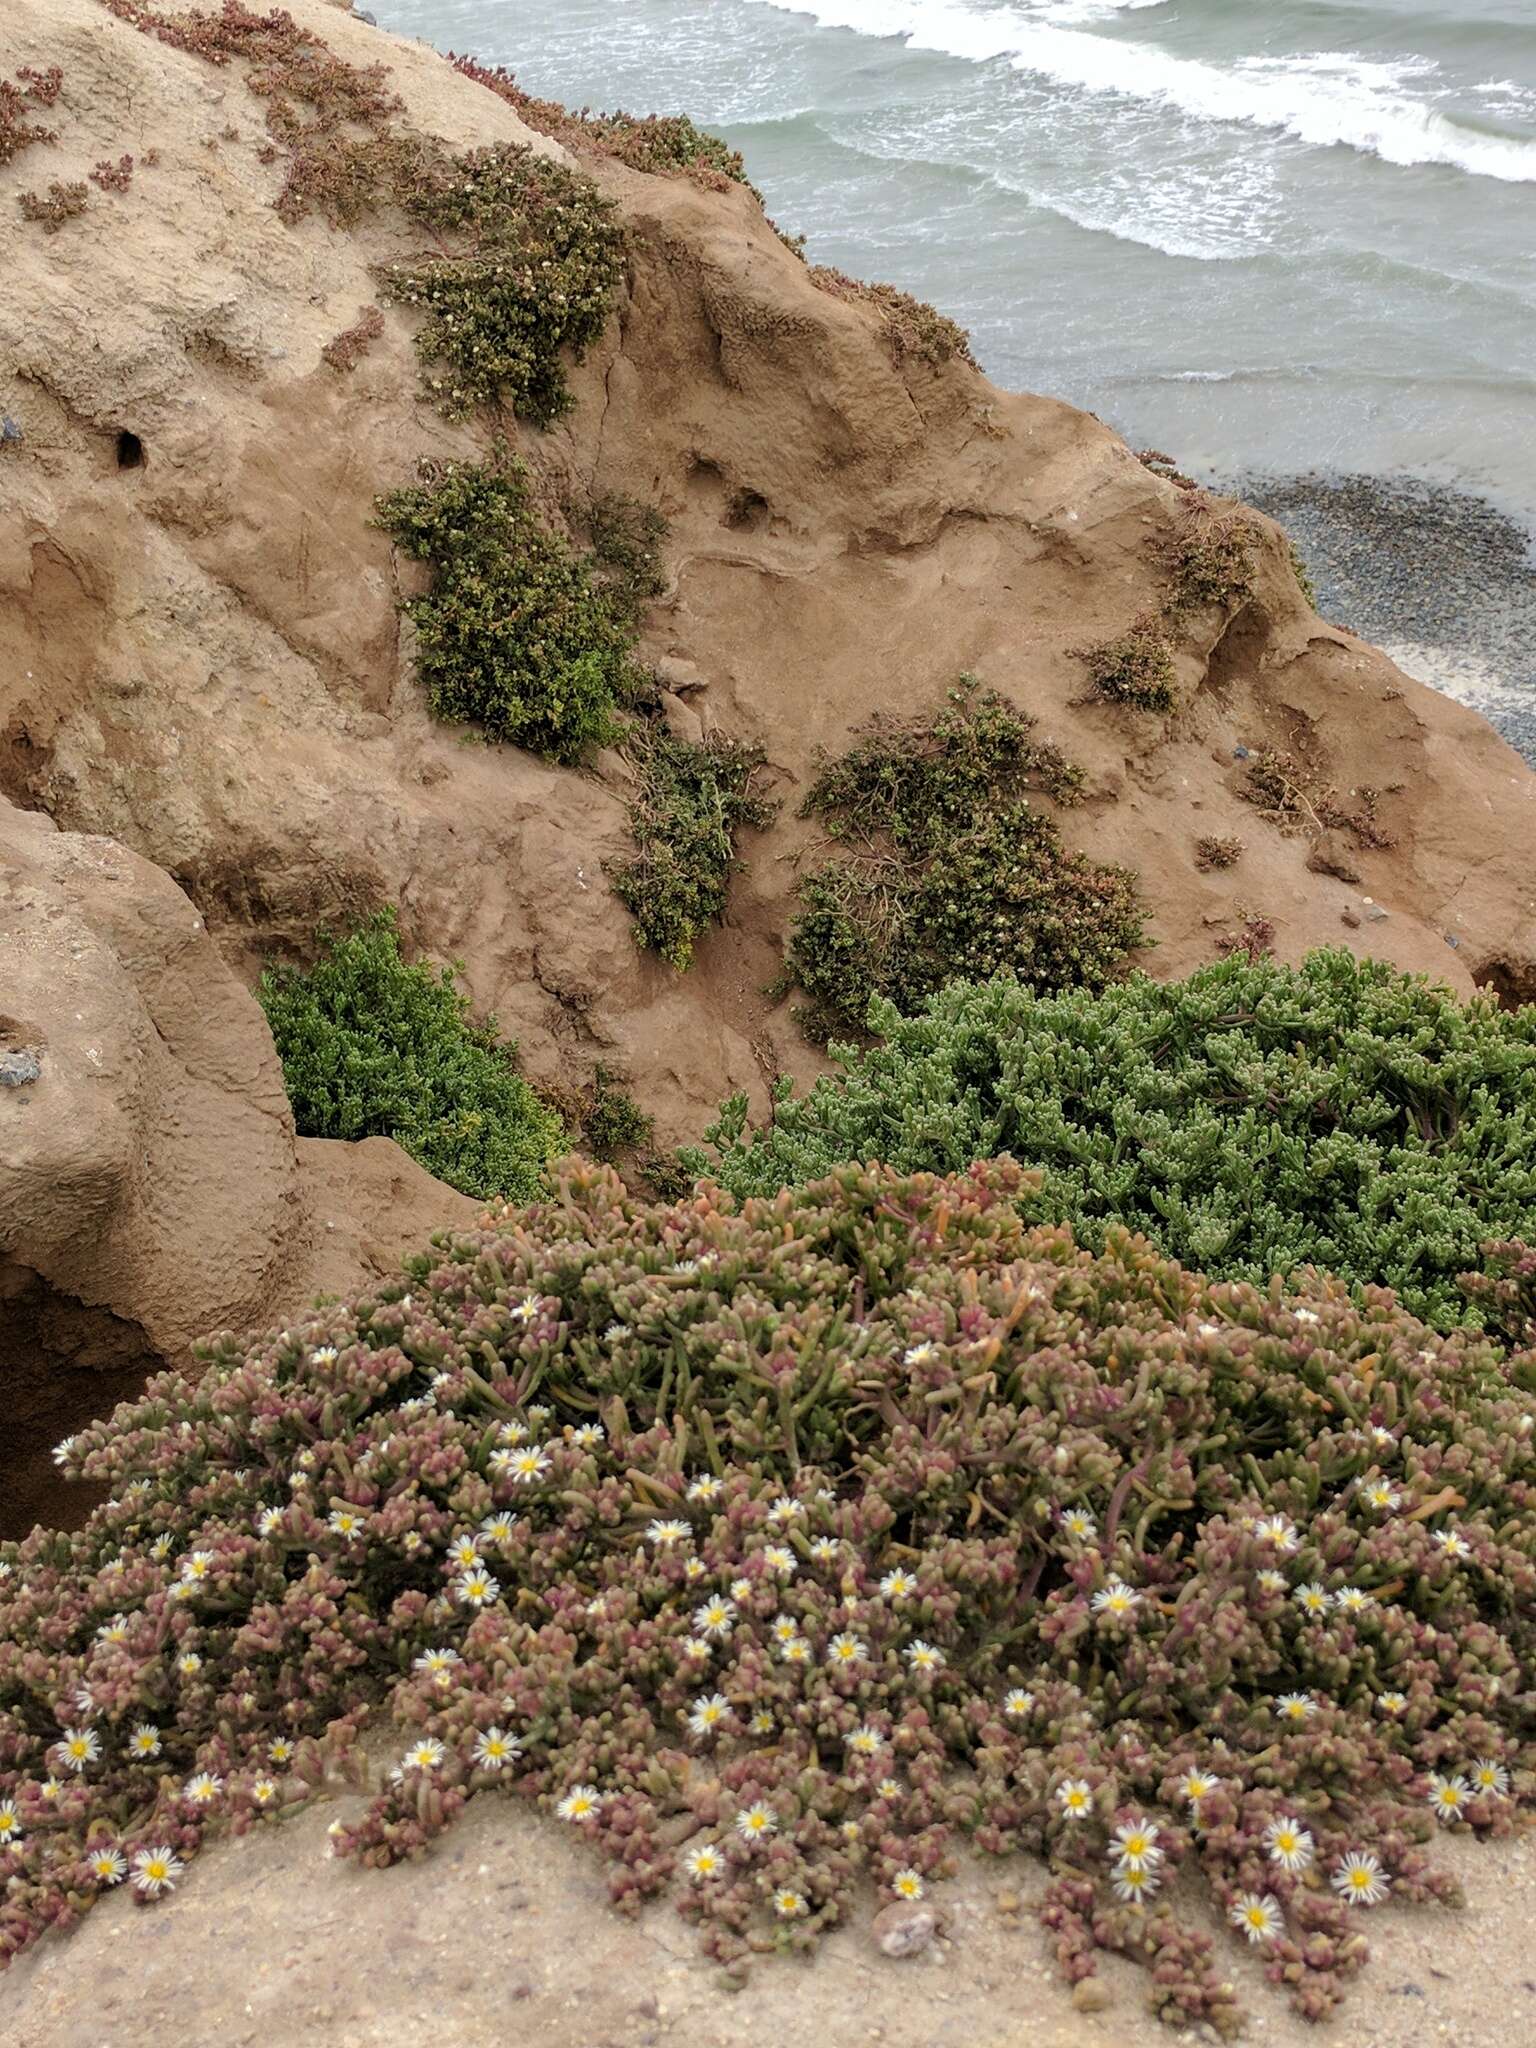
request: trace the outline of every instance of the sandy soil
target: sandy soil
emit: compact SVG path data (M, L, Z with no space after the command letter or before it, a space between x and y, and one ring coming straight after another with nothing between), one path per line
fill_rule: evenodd
M1215 2039L1210 2029L1165 2033L1144 2010L1142 1972L1108 1959L1106 2010L1081 2014L1054 1973L1030 1906L1044 1882L1038 1867L972 1863L943 1890L949 1933L916 1957L894 1962L877 1952L866 1921L840 1930L813 1960L764 1960L742 1993L724 1990L720 1972L698 1956L695 1933L664 1904L632 1922L607 1907L602 1866L557 1825L521 1807L482 1797L428 1860L376 1874L326 1859L324 1829L342 1805L321 1805L283 1828L209 1848L168 1907L147 1911L114 1894L73 1935L46 1940L0 1981L0 2038L8 2048L71 2048L103 2040L153 2048L502 2048L510 2037L546 2048L649 2048L703 2042L729 2048L1107 2048ZM1517 2048L1536 2040L1536 1859L1529 1836L1490 1845L1448 1839L1441 1851L1466 1886L1468 1912L1388 1910L1372 1920L1373 1959L1336 2020L1308 2027L1271 1992L1248 1953L1222 1945L1252 2014L1247 2039L1269 2048Z

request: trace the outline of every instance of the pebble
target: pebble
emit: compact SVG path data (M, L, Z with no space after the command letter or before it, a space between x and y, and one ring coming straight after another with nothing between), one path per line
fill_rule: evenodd
M1071 2003L1079 2013L1088 2014L1100 2012L1109 2008L1113 2002L1113 1993L1098 1977L1089 1977L1079 1981L1073 1988Z
M904 1958L918 1953L929 1946L938 1928L939 1916L936 1908L914 1901L895 1901L882 1908L872 1923L872 1933L881 1952L890 1958Z
M41 1057L39 1051L32 1048L22 1048L15 1051L0 1054L0 1086L11 1088L21 1087L37 1080L41 1071Z

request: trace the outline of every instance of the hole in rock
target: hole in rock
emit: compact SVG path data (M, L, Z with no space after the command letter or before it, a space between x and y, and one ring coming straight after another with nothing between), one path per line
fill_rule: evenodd
M145 458L143 443L139 436L131 431L126 429L118 431L116 447L117 465L119 469L134 469L144 466Z

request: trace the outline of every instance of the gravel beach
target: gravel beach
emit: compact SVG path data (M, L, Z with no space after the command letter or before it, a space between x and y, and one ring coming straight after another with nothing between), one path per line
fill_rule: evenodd
M1380 645L1407 673L1479 711L1525 758L1536 765L1536 535L1480 498L1412 478L1316 473L1293 477L1251 474L1221 480L1217 487L1263 510L1287 528L1316 587L1319 612Z

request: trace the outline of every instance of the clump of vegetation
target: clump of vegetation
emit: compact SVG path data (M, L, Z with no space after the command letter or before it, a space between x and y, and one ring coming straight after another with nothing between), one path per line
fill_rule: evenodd
M798 985L810 1000L799 1020L813 1040L862 1029L876 995L910 1011L953 976L1012 970L1040 986L1100 985L1122 970L1127 953L1144 940L1133 875L1066 850L1054 823L1031 805L1030 791L1070 804L1080 791L1081 773L1053 746L1030 739L1031 721L966 676L938 716L904 723L878 719L848 755L822 769L800 811L821 818L850 852L803 877L786 952L786 986Z
M321 355L326 364L341 373L350 373L384 331L384 321L381 309L376 306L366 307L353 325L341 331L322 347Z
M308 971L269 970L259 992L283 1067L285 1083L300 1135L354 1140L379 1135L391 1137L432 1174L472 1196L528 1200L542 1187L545 1164L564 1142L559 1119L541 1103L518 1071L515 1046L499 1040L494 1018L472 1022L469 999L456 989L454 968L405 963L401 956L395 913L387 909L331 945Z
M737 835L746 827L761 829L769 823L777 807L760 792L764 752L711 733L700 744L674 735L658 720L638 720L625 738L624 751L636 779L629 817L637 848L636 857L611 875L614 891L633 916L636 942L656 952L680 972L690 967L698 937L724 914L730 878L740 865L736 857Z
M1241 955L1252 963L1272 954L1277 927L1268 916L1245 905L1238 905L1240 924L1237 932L1224 931L1217 939L1216 951L1223 956Z
M1195 866L1202 871L1226 870L1236 865L1244 850L1244 843L1240 837L1203 836L1196 841Z
M76 218L86 210L89 202L88 186L82 181L63 182L55 180L49 183L46 198L31 190L20 194L17 202L24 218L29 222L41 225L48 234L56 233L70 220Z
M1390 1285L1414 1312L1448 1329L1469 1315L1456 1276L1479 1265L1484 1240L1536 1236L1536 1006L1509 1012L1481 999L1463 1007L1447 990L1344 951L1319 951L1298 968L1238 956L1166 985L1138 976L1099 994L1035 992L1009 979L945 988L911 1019L884 1002L873 1013L879 1046L833 1048L840 1071L801 1097L781 1082L768 1125L748 1132L745 1098L734 1098L687 1164L742 1196L818 1178L839 1161L881 1158L906 1171L946 1171L1005 1151L1043 1170L1038 1217L1070 1224L1081 1241L1099 1247L1119 1228L1144 1231L1169 1255L1222 1279L1267 1280L1313 1264L1360 1288Z
M433 1246L373 1298L316 1309L255 1342L217 1339L199 1384L172 1375L58 1448L62 1468L112 1488L81 1529L4 1546L0 1597L0 1954L10 1958L120 1882L160 1898L213 1831L275 1824L344 1774L374 1794L334 1847L375 1866L417 1853L479 1794L534 1800L608 1856L617 1904L668 1891L738 1978L754 1949L805 1949L869 1899L940 1898L957 1836L998 1857L1028 1848L1052 1868L1039 1909L1069 1979L1091 1976L1104 1949L1140 1959L1159 2016L1234 2031L1240 2017L1227 1969L1180 1902L1194 1880L1309 2018L1326 2014L1365 1959L1369 1908L1457 1896L1427 1845L1439 1829L1507 1834L1536 1786L1522 1675L1536 1655L1536 1571L1531 1550L1536 1364L1465 1333L1442 1339L1379 1294L1362 1307L1315 1277L1298 1296L1193 1276L1121 1231L1097 1254L1019 1219L1026 1180L1007 1162L947 1180L853 1167L796 1196L735 1207L715 1189L662 1208L633 1201L608 1169L569 1168L558 1199ZM395 1768L375 1778L358 1736L390 1717L403 1743Z
M601 1064L596 1065L590 1089L584 1095L579 1113L583 1146L594 1158L609 1162L621 1154L649 1149L654 1136L654 1121Z
M866 283L828 266L811 266L809 276L818 288L846 302L868 304L880 313L884 337L899 365L911 357L937 367L955 358L975 367L967 331L934 307L886 283Z
M1172 623L1193 610L1216 606L1234 610L1252 596L1255 566L1252 550L1257 537L1252 523L1236 513L1215 517L1202 506L1191 506L1182 527L1160 549L1167 577L1162 615Z
M1119 638L1077 651L1087 665L1092 688L1103 698L1153 712L1169 711L1177 702L1177 677L1171 643L1153 618L1141 618Z
M23 65L11 79L0 78L0 167L8 164L29 147L56 142L58 133L35 119L35 109L55 105L61 93L64 73L57 65L44 70Z
M1294 541L1288 539L1287 544L1290 563L1297 583L1308 604L1315 610L1317 606L1317 592L1301 552Z
M667 588L661 550L670 528L660 509L618 492L593 492L565 504L566 517L589 543L595 576L620 615L638 629L648 602Z
M557 102L537 98L520 87L511 71L499 66L487 66L468 56L450 54L450 61L460 72L488 88L511 106L528 126L555 139L574 152L608 156L640 171L663 176L686 176L709 189L725 189L732 183L741 184L761 198L746 176L743 158L719 138L697 128L688 116L634 116L621 111L611 113L573 112Z
M1350 792L1354 805L1346 804L1307 764L1275 749L1264 749L1247 769L1239 795L1280 826L1312 831L1319 836L1328 829L1348 831L1363 849L1389 849L1396 844L1395 835L1381 822L1380 809L1383 793L1366 784Z
M578 359L602 332L622 271L623 234L613 206L588 178L525 148L499 144L455 158L451 179L425 183L404 198L405 209L442 244L456 240L458 251L391 266L383 275L393 295L428 316L416 340L430 390L450 418L501 402L541 427L560 417L572 404L560 358L569 349Z
M1195 480L1179 469L1175 458L1165 452L1149 448L1136 451L1137 460L1162 480L1172 483L1182 490L1191 491L1198 489Z
M114 162L106 159L100 160L89 174L90 180L103 190L125 192L131 187L134 168L134 160L131 154L124 153Z
M417 667L436 716L480 723L488 733L568 763L615 735L614 704L626 692L633 633L566 540L542 520L530 501L523 465L511 461L497 470L468 464L426 465L421 484L389 493L378 500L378 522L405 553L434 567L433 589L402 606L417 631Z

